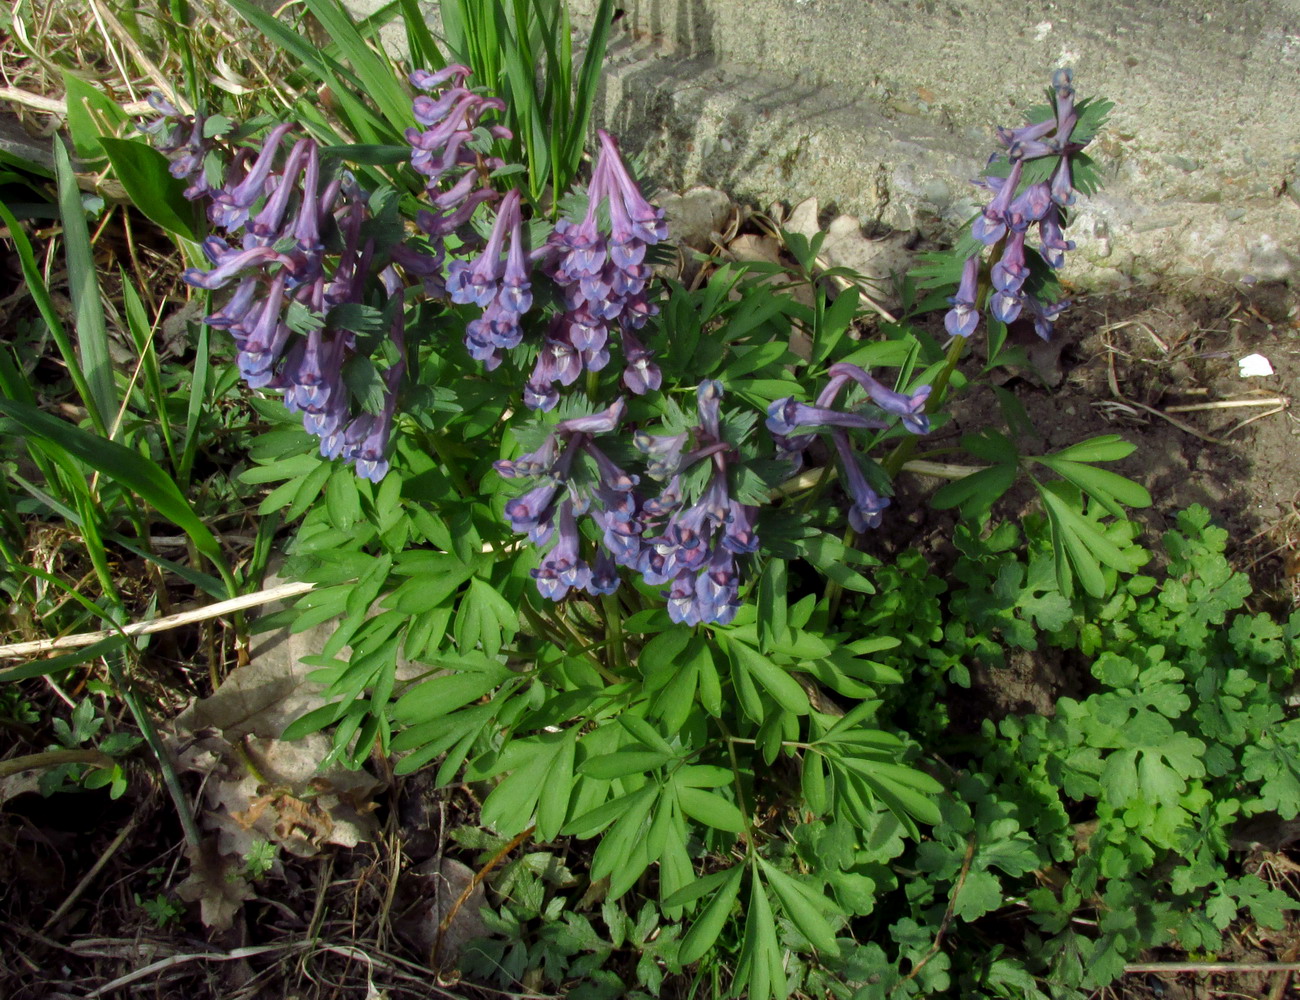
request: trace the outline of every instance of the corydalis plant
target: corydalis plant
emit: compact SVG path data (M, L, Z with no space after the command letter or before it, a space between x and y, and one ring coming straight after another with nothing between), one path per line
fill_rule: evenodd
M891 500L879 495L869 484L858 453L853 447L848 434L849 430L882 430L890 425L877 414L862 412L859 406L838 410L833 406L846 388L856 383L879 411L900 417L904 428L917 435L928 433L931 424L924 410L932 388L928 385L920 385L910 394L900 393L885 386L860 367L846 363L837 363L829 367L830 380L812 405L801 403L790 397L777 400L769 407L766 425L776 441L778 455L790 461L796 471L802 465L804 452L816 441L818 431L829 431L841 469L842 481L850 498L849 524L856 531L861 532L878 527Z
M992 318L1009 325L1027 313L1040 337L1049 340L1055 320L1070 303L1065 300L1049 300L1043 297L1056 284L1049 272L1064 266L1065 254L1076 246L1063 235L1070 207L1075 204L1078 192L1090 193L1098 184L1091 160L1082 152L1103 122L1110 103L1075 100L1072 70L1063 67L1053 73L1049 105L1032 110L1029 123L1015 129L997 128L997 137L1006 152L991 157L986 175L974 182L994 195L971 224L969 241L958 247L964 257L959 285L944 320L947 331L954 336L969 337L978 325L982 300ZM1036 233L1037 247L1026 243L1032 229ZM982 251L991 248L986 269Z

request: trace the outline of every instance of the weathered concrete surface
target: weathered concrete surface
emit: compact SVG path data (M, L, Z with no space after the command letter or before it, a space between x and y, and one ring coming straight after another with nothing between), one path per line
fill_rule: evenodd
M995 147L993 126L1018 124L1022 108L1041 101L1052 68L1070 64L1081 96L1100 94L1117 102L1110 126L1089 151L1104 167L1108 186L1083 204L1070 236L1080 244L1063 277L1082 285L1122 284L1132 277L1212 276L1269 280L1291 279L1300 267L1300 0L763 0L620 0L596 122L619 134L663 189L708 184L764 207L778 199L792 206L811 196L873 229L912 231L949 241L979 206L971 181ZM577 25L589 24L598 0L570 0ZM352 8L371 13L381 0L350 0ZM420 0L436 29L435 3Z
M1083 205L1071 236L1081 243L1066 276L1086 285L1159 274L1290 279L1300 266L1300 33L1299 0L1092 0L1070 4L1027 0L621 0L597 123L617 132L665 187L712 184L760 204L779 199L792 204L812 194L871 225L949 238L978 206L969 182L993 148L992 127L1019 124L1019 109L1040 101L1052 68L1074 66L1080 96L1101 94L1117 102L1110 126L1090 150L1106 169L1107 188ZM580 21L595 8L595 0L573 0Z

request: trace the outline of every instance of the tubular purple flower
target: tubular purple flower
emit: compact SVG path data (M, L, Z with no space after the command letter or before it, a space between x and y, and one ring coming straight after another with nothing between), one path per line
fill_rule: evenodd
M556 483L539 485L526 493L507 502L505 506L505 514L515 532L523 534L528 533L535 529L541 521L549 519L552 512L553 501L558 488Z
M303 183L302 201L293 232L293 236L302 252L312 255L319 254L323 246L320 235L321 207L318 203L319 161L316 145L313 141L308 151Z
M995 196L972 224L971 231L973 237L986 245L993 245L1007 233L1006 214L1020 181L1023 165L1022 159L1013 162L1009 176L1004 179Z
M1001 258L992 267L990 277L994 288L1001 292L1018 292L1022 287L1029 274L1025 256L1025 232L1021 230L1013 232L1005 244Z
M600 550L590 572L590 576L586 586L587 593L593 596L599 596L610 595L616 592L620 583L617 566L614 559L605 550Z
M566 597L570 589L585 589L590 577L590 569L579 557L579 541L572 501L566 499L560 505L558 512L558 529L555 543L539 567L530 572L536 583L540 593L552 601L558 601Z
M1036 334L1045 341L1050 340L1054 329L1053 325L1063 311L1071 304L1069 300L1061 300L1055 303L1045 304L1032 297L1027 297L1026 304L1029 310Z
M250 208L264 195L266 183L283 138L294 126L288 123L282 123L274 128L265 138L260 152L252 168L234 187L224 187L213 194L210 215L213 222L229 230L235 230L243 226L248 217Z
M1050 188L1052 200L1058 205L1065 207L1075 204L1076 198L1072 184L1069 156L1062 156L1058 166L1051 179Z
M662 594L667 600L667 610L670 620L677 624L699 625L699 618L695 603L695 589L696 573L684 570L673 576L670 589Z
M249 276L242 279L234 292L219 308L216 312L204 318L203 323L216 329L228 329L235 325L243 322L253 303L255 296L262 287L262 282L255 276Z
M989 305L991 314L997 319L1005 324L1009 324L1018 318L1023 307L1024 298L1018 291L1008 290L996 291L990 298Z
M270 245L278 239L289 200L295 186L294 182L302 168L302 160L307 154L308 146L315 147L313 140L303 138L295 144L289 154L275 190L267 200L264 206L248 227L248 233L262 245Z
M222 288L234 278L249 269L263 266L271 262L277 262L288 265L293 263L290 259L278 253L271 247L254 247L243 251L231 251L223 255L216 267L208 271L197 268L187 268L183 275L183 279L187 284L208 290L216 290ZM209 241L205 241L204 248L206 252Z
M626 364L622 376L622 382L629 391L636 395L643 395L649 391L657 391L662 386L662 374L660 368L653 360L654 354L625 327L620 334L622 348Z
M697 403L701 425L705 433L711 438L715 440L720 439L720 402L724 392L722 384L716 380L704 380L697 388Z
M461 64L450 64L437 71L418 69L411 72L408 77L411 84L419 89L428 91L437 87L454 77L458 77L456 84L461 84L472 74L470 68Z
M961 278L956 295L949 299L953 307L945 316L945 327L951 336L969 337L977 327L979 320L977 305L978 281L981 259L978 254L966 259L963 265Z
M380 482L388 472L390 465L385 455L391 433L397 398L397 392L404 366L398 364L389 369L385 376L387 394L381 414L364 414L355 419L345 435L346 457L355 463L356 475L376 483Z
M556 424L555 434L570 435L578 433L591 434L610 433L618 428L626 414L626 402L620 397L606 409L593 414L566 419Z
M1031 185L1012 201L1007 211L1007 221L1012 231L1024 231L1031 222L1042 219L1052 205L1050 189L1045 182Z
M729 515L725 525L723 537L721 543L722 547L731 553L742 554L754 553L758 550L759 540L754 527L754 519L758 508L740 503L732 498L729 505Z
M768 408L766 426L772 433L787 437L792 436L800 427L827 427L836 426L858 429L882 429L889 425L877 420L859 415L797 402L791 396L772 403Z
M839 362L827 370L832 376L840 374L846 375L855 381L865 390L876 405L886 412L900 416L905 427L914 434L928 433L930 420L923 414L931 389L930 385L921 385L910 395L897 392L886 387L858 366Z
M516 199L514 214L511 225L510 241L499 299L504 307L519 315L526 313L531 308L532 299L527 260L523 243L522 216ZM503 201L502 212L506 208Z
M656 244L667 239L668 233L663 211L652 206L645 200L622 160L616 140L605 131L598 129L597 134L602 147L601 162L608 160L609 177L612 188L610 192L610 212L616 242L626 242L626 238L620 238L623 226L633 236L647 244Z
M1019 144L1032 143L1042 139L1058 127L1054 118L1049 118L1041 122L1028 124L1015 128L1009 129L999 126L995 129L997 137L1004 147L1011 150Z
M1061 268L1065 262L1064 253L1075 249L1076 243L1065 239L1061 226L1059 209L1054 202L1050 209L1039 222L1039 234L1041 245L1040 253L1044 260L1053 268Z
M890 504L889 498L880 497L868 484L844 430L836 429L832 433L835 446L840 458L846 487L853 502L849 512L849 522L854 531L861 532L879 527L882 520L882 513Z

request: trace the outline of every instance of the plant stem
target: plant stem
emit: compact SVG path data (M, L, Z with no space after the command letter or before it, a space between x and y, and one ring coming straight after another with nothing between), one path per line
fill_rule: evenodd
M612 647L614 669L621 674L627 674L629 666L622 627L622 610L618 600L613 594L606 594L601 597L602 606L606 619L606 627L608 639Z
M159 735L147 711L131 687L117 657L105 657L105 662L112 679L159 764L164 784L175 806L187 845L194 851L198 852L201 842L201 836L189 802L181 786L170 756Z
M443 470L454 486L462 499L473 499L477 493L472 489L459 468L458 464L449 456L445 442L441 435L434 433L429 433L427 437L433 450L440 460Z

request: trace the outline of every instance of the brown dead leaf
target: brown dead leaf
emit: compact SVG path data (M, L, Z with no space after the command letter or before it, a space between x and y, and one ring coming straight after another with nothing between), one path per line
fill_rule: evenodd
M189 902L199 902L201 918L205 926L218 930L226 930L230 928L244 901L254 898L252 887L244 876L242 864L222 855L214 838L208 837L200 846L197 853L187 848L186 852L192 864L188 877L176 888L179 897Z

